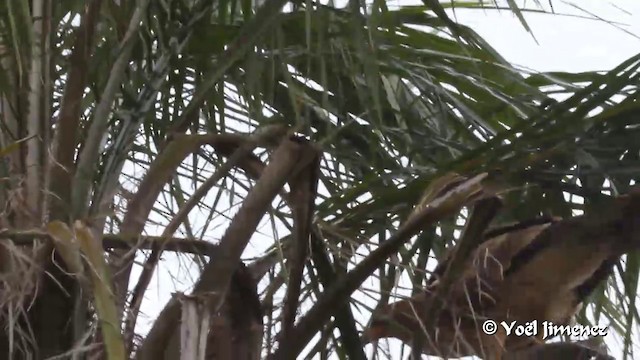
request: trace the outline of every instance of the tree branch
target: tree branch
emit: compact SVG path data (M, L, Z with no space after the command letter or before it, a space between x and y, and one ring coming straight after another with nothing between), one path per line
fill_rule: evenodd
M294 223L293 231L294 235L294 239L291 250L287 251L288 257L287 265L289 276L282 317L282 331L275 337L278 339L286 337L293 326L299 303L299 299L304 267L309 251L309 247L310 235L312 227L312 220L317 192L317 186L319 173L320 159L317 155L308 166L289 182L291 189L291 201Z
M79 125L83 93L87 83L87 72L88 61L93 51L93 45L94 35L97 23L96 19L102 4L102 0L93 0L87 2L78 28L75 33L76 37L69 59L70 65L61 102L55 135L53 143L55 147L53 160L50 169L50 187L52 196L49 205L50 220L69 221L63 214L69 214L70 210L72 180L75 150L78 142L77 135Z
M194 293L209 292L213 294L211 302L215 305L214 309L218 309L228 287L230 278L237 266L244 250L261 219L275 197L288 179L308 163L316 155L316 151L305 141L292 137L284 141L274 153L269 164L265 169L260 179L249 193L224 235L219 246L220 251L216 252L204 269L200 278L195 285ZM173 351L180 351L174 347L167 347L167 343L173 334L180 316L180 306L176 300L172 299L165 307L157 319L142 345L137 355L137 359L155 359L162 358L166 349Z
M176 252L198 254L211 256L218 251L218 246L207 241L184 238L167 238L160 236L141 236L121 234L104 234L102 242L104 250L115 249L127 249L136 248L142 250L151 249L155 244L164 243L166 250ZM2 230L0 233L0 245L3 239L8 239L14 242L19 246L30 245L35 241L43 240L48 241L52 240L50 236L45 232L41 231L24 231Z
M481 174L465 181L460 181L459 177L449 181L450 177L444 180L445 186L433 194L434 200L417 207L407 220L394 235L372 252L349 273L322 294L316 303L298 323L293 329L290 336L283 340L279 345L277 350L269 356L269 360L295 359L317 331L331 318L328 314L332 314L342 306L367 277L376 270L378 266L422 228L456 212L464 205L483 197L482 190L480 183L487 175ZM442 185L441 178L433 182L438 186ZM446 185L456 184L449 189Z
M179 210L164 230L161 237L169 239L184 221L190 212L219 180L226 176L231 169L238 166L251 155L253 150L260 144L283 135L283 128L279 126L264 128L257 134L253 136L236 148L226 162L209 178L200 186L183 206ZM154 271L162 253L164 247L162 241L154 244L150 255L145 262L142 272L132 294L129 310L126 317L125 324L125 343L130 349L132 344L135 326L139 310L146 290L151 280Z

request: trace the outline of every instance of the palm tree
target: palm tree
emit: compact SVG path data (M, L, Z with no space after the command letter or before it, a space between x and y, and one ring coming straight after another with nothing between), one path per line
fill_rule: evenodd
M32 1L7 1L0 8L0 204L6 204L0 217L1 318L0 352L10 358L87 357L169 359L215 356L222 358L295 358L306 348L307 356L366 358L358 336L369 315L361 300L373 296L382 308L401 276L410 276L414 294L424 286L431 257L441 258L446 247L457 241L473 197L447 196L425 216L421 206L446 187L451 172L471 177L485 173L503 193L504 209L494 221L505 224L545 214L570 218L575 211L596 212L611 195L626 193L638 177L638 55L606 73L530 73L509 64L472 30L453 21L444 10L452 4L428 0L419 6L390 7L384 2L350 2L344 7L316 2L269 0L256 4L230 1ZM608 320L630 353L632 331L638 319L635 303L640 262L632 253L615 266L615 274L591 296L579 318L582 323ZM144 334L137 325L144 296L165 252L200 269L191 293L173 297ZM271 236L255 240L260 221L275 230ZM265 251L250 260L246 246L260 242ZM217 223L227 228L217 245L211 242ZM379 280L376 289L360 287L367 278ZM521 10L512 5L510 9L524 22ZM553 101L555 93L565 95L565 101ZM483 8L482 1L464 6Z

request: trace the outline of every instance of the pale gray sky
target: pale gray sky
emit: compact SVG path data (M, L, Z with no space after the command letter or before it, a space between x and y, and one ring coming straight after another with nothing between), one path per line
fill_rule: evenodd
M456 10L455 15L460 22L473 28L504 57L510 62L540 71L567 71L576 72L596 70L607 70L616 66L624 60L640 52L640 0L595 0L561 1L552 1L556 13L562 14L591 17L595 16L612 23L566 16L526 13L525 18L538 42L538 45L524 29L516 17L508 11L489 10L483 13L476 10ZM536 3L530 0L525 2L532 6ZM543 0L542 3L547 4L549 0ZM550 10L548 5L544 8Z

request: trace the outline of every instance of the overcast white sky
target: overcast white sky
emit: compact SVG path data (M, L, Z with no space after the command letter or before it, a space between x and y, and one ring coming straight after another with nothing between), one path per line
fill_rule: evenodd
M538 43L524 30L517 18L508 11L492 11L459 10L455 12L458 21L473 28L490 44L510 62L540 71L569 71L574 72L611 69L626 59L640 52L640 0L590 0L560 1L552 0L555 13L585 16L595 16L615 24L608 24L604 22L565 16L551 16L543 14L526 13L525 17ZM547 0L542 0L546 9L550 9ZM527 4L532 7L536 1L528 0Z
M630 57L640 53L640 10L640 0L595 0L557 1L553 0L555 13L583 16L596 16L616 24L608 24L604 22L573 17L530 13L525 13L525 17L538 43L527 33L518 20L510 11L482 10L455 10L455 17L458 21L473 28L506 59L514 64L538 71L566 71L577 72L595 70L608 70ZM185 290L186 285L177 285L174 277L186 275L185 269L176 275L176 267L166 267L167 262L177 263L169 260L172 256L166 253L163 257L167 260L161 268L159 277L154 280L143 304L143 310L146 314L145 318L153 319L168 299L172 291ZM140 330L147 327L144 317L140 322ZM614 355L619 346L610 343ZM547 0L542 0L545 9L550 10ZM526 4L533 7L537 2L530 0ZM583 11L576 7L577 2Z

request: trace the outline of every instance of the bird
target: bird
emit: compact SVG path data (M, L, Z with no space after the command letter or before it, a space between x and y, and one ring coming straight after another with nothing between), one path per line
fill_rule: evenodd
M622 255L640 249L640 189L634 189L624 195L615 197L609 206L595 214L587 214L564 219L556 217L544 217L485 231L483 242L473 251L464 265L461 276L455 279L444 296L441 309L426 329L425 308L431 303L441 283L441 278L457 246L453 247L438 265L427 282L424 290L410 298L388 304L375 311L369 325L362 334L363 343L369 343L384 338L396 338L409 345L419 347L423 354L452 358L474 355L487 359L501 359L506 354L544 343L542 325L543 320L557 325L568 325L589 295L608 278ZM518 324L533 324L536 331L528 336L509 336L501 323L510 324L514 322ZM482 331L486 321L494 321L496 332L489 335Z

